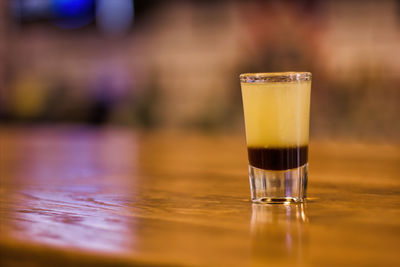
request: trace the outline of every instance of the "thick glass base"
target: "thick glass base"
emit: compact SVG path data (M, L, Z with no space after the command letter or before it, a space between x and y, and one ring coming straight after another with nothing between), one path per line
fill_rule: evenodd
M251 192L251 198L253 202L257 203L280 204L286 204L305 201L308 176L308 164L292 169L280 171L268 170L259 169L249 165L249 176Z

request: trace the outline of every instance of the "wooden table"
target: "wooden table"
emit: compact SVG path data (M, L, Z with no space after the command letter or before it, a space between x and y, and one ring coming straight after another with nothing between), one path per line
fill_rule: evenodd
M325 266L329 265L394 266L400 264L400 147L396 145L379 145L342 142L313 141L310 146L309 200L303 205L258 205L250 203L244 137L227 133L223 135L201 135L194 133L149 133L130 130L70 128L29 128L15 129L3 128L0 135L1 145L0 173L1 177L1 229L0 246L1 266L163 266L283 266L288 265Z

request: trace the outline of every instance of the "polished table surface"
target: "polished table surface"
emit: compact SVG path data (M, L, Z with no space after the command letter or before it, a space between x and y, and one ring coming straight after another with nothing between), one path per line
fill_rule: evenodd
M123 129L59 128L3 128L0 133L1 149L0 169L1 173L0 217L1 221L0 252L1 266L247 266L284 266L289 265L322 266L332 265L343 266L400 266L400 145L313 140L310 144L310 167L308 199L304 205L260 205L250 203L247 173L247 159L244 137L233 134L205 134L170 132L152 133Z

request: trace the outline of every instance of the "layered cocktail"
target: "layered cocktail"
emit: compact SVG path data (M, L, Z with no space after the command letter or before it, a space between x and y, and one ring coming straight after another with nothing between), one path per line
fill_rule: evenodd
M248 152L250 184L253 202L281 203L294 202L303 202L306 196L306 192L308 169L309 113L310 109L311 72L283 72L281 73L252 73L240 75Z

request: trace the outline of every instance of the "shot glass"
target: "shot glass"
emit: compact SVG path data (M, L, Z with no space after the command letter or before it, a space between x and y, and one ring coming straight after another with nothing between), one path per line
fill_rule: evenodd
M241 74L240 78L244 113L249 166L249 176L252 201L258 203L282 203L303 202L306 197L308 174L308 155L310 104L311 83L312 75L308 72L279 72L275 73L251 73Z

